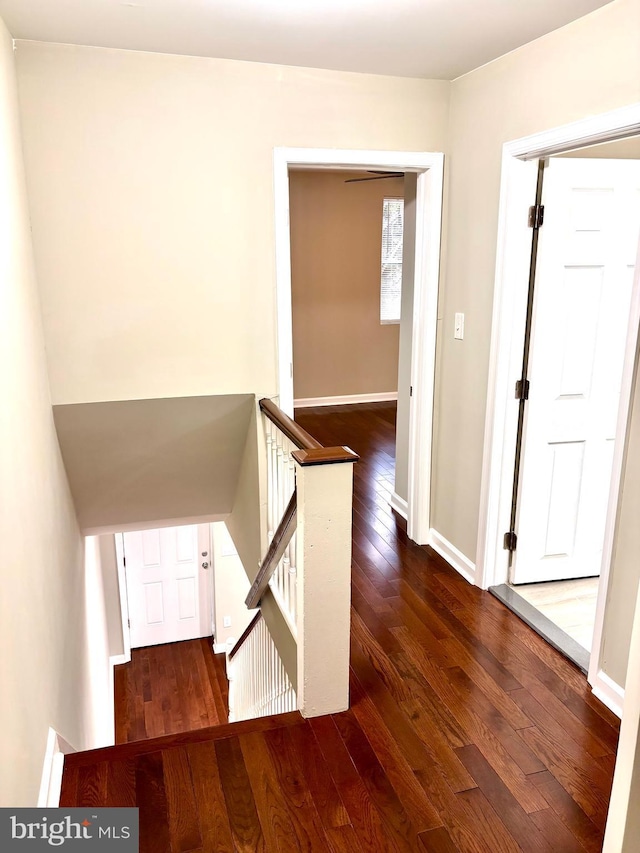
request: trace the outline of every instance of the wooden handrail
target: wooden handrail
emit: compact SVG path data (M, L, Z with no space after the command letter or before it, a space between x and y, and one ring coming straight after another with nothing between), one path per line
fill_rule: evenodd
M297 498L295 489L273 538L260 568L245 601L246 606L250 609L257 607L276 568L296 528L297 520Z
M359 460L359 456L348 447L342 446L340 447L323 447L318 449L308 450L300 449L292 452L292 456L299 465L303 466L331 464L348 462L353 464Z
M261 410L269 420L273 422L299 449L309 450L323 448L322 444L315 439L286 414L272 401L268 398L264 398L259 401L259 405Z
M257 623L262 617L262 612L258 611L253 617L250 622L234 645L227 658L231 660L237 653Z

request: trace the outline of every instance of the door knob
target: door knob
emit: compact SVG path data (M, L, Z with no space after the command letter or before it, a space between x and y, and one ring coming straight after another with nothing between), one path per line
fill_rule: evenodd
M202 568L206 570L207 569L209 568L209 562L206 562L206 561L202 563Z

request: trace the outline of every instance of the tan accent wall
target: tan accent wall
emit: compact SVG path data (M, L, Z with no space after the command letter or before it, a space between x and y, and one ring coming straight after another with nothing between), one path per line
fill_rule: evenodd
M398 369L399 324L381 325L380 320L380 289L383 198L403 197L403 178L344 183L347 179L368 177L362 172L295 171L290 172L290 210L293 322L294 398L300 399L397 391Z
M0 643L1 724L0 729L0 806L36 806L50 725L77 749L96 745L92 700L96 677L106 672L106 658L90 660L92 651L106 646L106 637L99 637L95 614L101 612L101 593L96 572L85 574L83 546L53 424L40 310L34 270L21 148L12 39L0 19L0 387L3 393L0 408Z
M446 271L441 289L436 401L437 411L432 526L474 562L476 550L495 271L502 146L507 141L640 101L640 53L638 46L640 3L636 0L617 0L601 9L452 82L448 183ZM465 340L460 342L453 339L454 312L465 313Z
M277 394L273 152L275 146L375 149L442 150L446 140L449 83L233 61L18 41L17 49L23 128L36 257L39 272L53 400L58 403L242 393Z

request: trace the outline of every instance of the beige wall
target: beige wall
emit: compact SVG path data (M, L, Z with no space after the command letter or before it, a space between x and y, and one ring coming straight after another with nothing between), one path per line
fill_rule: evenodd
M20 139L12 41L0 19L0 385L3 394L0 409L0 555L1 588L0 603L0 688L0 806L34 806L37 800L49 725L76 747L85 748L95 743L90 675L93 666L104 675L104 660L88 661L89 649L101 643L88 618L87 599L96 576L84 572L83 547L53 425L39 304L34 273Z
M210 396L63 405L54 407L54 419L81 529L86 533L153 527L208 520L218 520L232 510L254 401L251 395Z
M397 392L399 325L380 325L380 289L383 198L403 197L403 178L347 183L346 179L367 177L365 173L310 171L291 171L290 176L290 210L293 325L294 395L296 399L388 392Z
M624 686L626 677L631 633L637 592L640 581L640 394L638 390L638 379L636 374L634 394L628 433L625 469L622 481L616 528L616 536L609 581L602 644L602 668L617 684Z
M446 276L441 290L437 390L436 446L434 456L433 526L471 560L475 558L477 534L496 248L502 143L640 100L639 0L617 0L597 12L505 56L455 81L452 85L447 232ZM453 318L456 311L465 312L465 340L453 340Z
M603 846L603 853L636 853L640 836L640 811L637 806L640 801L640 594L636 596L629 594L629 598L635 603L635 612L624 700L623 714L617 750L617 754Z
M248 578L252 583L258 571L260 561L266 552L267 544L266 515L266 464L265 439L262 427L262 418L256 401L250 420L241 461L232 511L225 521L229 533L233 541Z
M36 257L40 279L52 391L55 403L250 392L276 394L275 267L273 212L273 147L278 146L441 150L445 144L449 83L219 60L18 41L17 52L24 138Z

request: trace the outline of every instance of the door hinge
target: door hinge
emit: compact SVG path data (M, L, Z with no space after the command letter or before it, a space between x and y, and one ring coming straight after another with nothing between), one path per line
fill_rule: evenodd
M414 387L410 386L410 392L409 396L412 397L413 393L413 388Z
M515 399L522 400L529 400L530 381L525 379L526 380L517 380L515 390Z
M536 204L529 207L528 224L530 228L538 229L542 226L544 219L544 205Z
M130 619L126 620L128 621L128 628L132 627L131 626L130 623Z
M513 531L509 531L504 534L504 541L503 545L504 549L512 552L516 550L517 542L517 534Z

